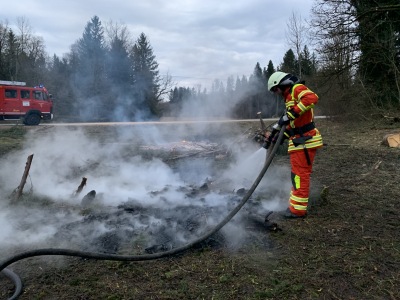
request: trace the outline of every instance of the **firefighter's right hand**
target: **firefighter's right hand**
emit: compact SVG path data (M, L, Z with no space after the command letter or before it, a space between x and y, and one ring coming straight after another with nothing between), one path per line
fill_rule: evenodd
M269 148L271 144L274 140L276 134L276 130L274 129L273 128L272 132L266 132L265 135L264 142L262 146L263 148L267 149Z

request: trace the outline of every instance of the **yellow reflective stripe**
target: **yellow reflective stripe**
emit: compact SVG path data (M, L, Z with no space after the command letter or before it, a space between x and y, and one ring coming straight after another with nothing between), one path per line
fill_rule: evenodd
M309 106L305 106L302 102L300 102L296 105L300 108L301 112L300 114L304 113L304 112L313 108L314 106L314 104L310 104Z
M299 150L303 149L303 146L305 145L306 148L310 148L309 149L323 146L322 136L320 135L315 135L317 136L313 136L312 139L310 139L303 145L304 144L301 144L296 147L294 145L292 140L289 140L288 151Z
M291 100L293 101L289 101L285 103L286 108L289 108L295 105L295 101Z
M307 89L299 93L298 97L296 99L294 96L295 90L297 86L301 85L303 84L295 84L292 89L291 96L292 101L294 101L298 103L305 94L310 93L314 93L311 90Z
M306 144L306 148L313 148L323 146L323 144L322 139L321 141L317 141L314 143Z
M302 112L306 111L307 109L307 107L300 102L299 101L298 106Z
M312 144L316 142L322 142L322 136L318 134L318 135L313 136L312 138L306 141L306 145L308 144Z
M302 203L306 203L308 202L308 198L303 198L292 195L294 194L292 193L291 192L290 199L295 201L298 202Z
M305 211L307 210L307 206L299 205L290 204L291 206L297 210L301 210Z
M292 87L291 96L292 100L296 100L294 96L294 93L297 86L302 85L300 84L296 84Z
M295 188L298 189L301 187L300 182L300 176L296 175L295 174L294 179Z
M288 110L287 114L290 118L290 119L294 120L295 118L295 116L289 111Z
M311 148L318 146L316 145L321 145L323 144L322 139L317 140L312 142L308 142L308 140L305 144L306 148L308 147L312 147Z
M304 149L303 145L298 145L297 147L292 144L294 143L289 142L288 151L300 150ZM309 149L320 147L324 146L323 145L322 140L321 142L315 143L311 145L306 145L306 148Z
M304 95L309 93L313 93L311 90L307 89L299 93L298 97L299 101Z
M285 103L286 107L287 108L295 106L297 103L297 105L300 109L300 115L304 113L306 111L313 108L314 106L314 104L310 104L309 106L305 106L305 105L301 103L301 99L304 95L309 94L313 94L315 93L308 89L301 91L297 97L297 98L294 97L294 93L297 86L301 85L303 84L295 84L292 89L291 96L291 101L289 101Z

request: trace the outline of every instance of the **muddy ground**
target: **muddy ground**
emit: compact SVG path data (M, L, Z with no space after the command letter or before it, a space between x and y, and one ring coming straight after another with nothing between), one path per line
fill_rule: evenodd
M24 284L24 292L19 299L400 299L400 262L399 215L400 149L386 147L380 143L385 134L400 131L400 124L385 118L356 124L346 124L331 120L318 120L317 124L323 136L325 145L317 154L312 175L312 202L307 219L284 220L276 212L269 218L278 225L278 230L256 227L258 241L248 243L233 251L220 243L206 243L174 256L151 261L131 262L100 261L77 258L68 258L55 262L49 257L31 258L14 263L10 268L19 274ZM1 129L6 133L2 140L7 141L7 145L2 144L2 154L18 149L24 132ZM249 128L256 128L258 124L242 123L239 131L230 132L231 125L214 131L208 138L218 140L218 134L236 139ZM0 298L5 299L13 293L13 285L5 278L0 275ZM103 128L87 128L88 135L100 135L104 141L115 139L114 135ZM276 158L281 163L289 163L286 155L281 155ZM41 134L52 128L27 129L22 130L36 130ZM218 169L222 169L224 164L218 159ZM15 142L8 142L16 137Z

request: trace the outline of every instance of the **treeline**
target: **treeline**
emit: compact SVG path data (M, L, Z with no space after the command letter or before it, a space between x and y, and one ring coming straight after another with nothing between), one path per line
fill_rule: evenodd
M262 112L265 117L280 116L285 108L283 101L268 91L267 87L267 83L269 76L278 69L285 72L297 74L299 69L299 61L296 57L293 51L290 49L284 54L283 61L276 69L271 60L268 63L267 67L262 68L259 62L257 62L251 75L234 78L231 76L227 78L226 82L217 79L212 83L211 90L209 91L186 87L175 87L169 94L169 100L164 109L164 115L168 116L195 117L200 115L202 117L212 117L255 118L258 112ZM315 56L311 55L307 46L305 46L300 54L300 67L303 78L311 78L315 75L317 68L317 64Z
M123 121L148 120L161 117L220 118L254 118L257 112L262 111L265 117L279 115L284 109L284 104L268 92L266 82L275 69L271 60L264 70L257 62L252 75L239 78L228 77L226 82L216 78L210 89L174 86L169 75L163 77L159 75L157 60L147 36L143 33L134 41L130 40L130 35L126 27L116 24L103 25L98 17L94 16L86 25L81 38L72 45L70 52L61 58L57 56L48 57L44 50L45 46L42 38L33 36L25 19L19 19L19 35L15 34L6 24L0 24L1 43L0 44L0 79L5 80L25 81L29 85L45 84L54 97L55 119L79 121ZM295 73L296 61L293 51L288 50L279 69ZM304 47L304 63L313 64L309 59L308 48ZM311 75L311 69L305 68L304 73Z
M131 40L126 27L111 23L105 28L98 17L94 16L86 25L81 38L72 45L70 52L61 58L57 56L48 57L44 50L43 40L30 34L26 20L19 19L20 34L16 35L6 24L0 22L0 79L4 80L25 81L29 85L36 85L42 82L53 95L55 107L55 118L82 121L112 121L145 120L156 118L160 113L158 105L167 91L168 81L160 79L157 61L147 36L143 33L135 40Z
M124 121L147 120L162 117L201 118L254 118L260 110L265 117L280 115L284 108L284 104L267 91L267 80L276 69L271 60L265 69L257 62L251 75L238 78L229 77L225 82L216 78L210 89L173 86L171 76L160 77L158 69L158 64L147 36L143 33L133 42L126 27L116 24L103 25L98 17L94 16L86 25L81 38L72 45L70 52L61 58L57 56L48 57L44 50L44 43L42 39L31 34L26 20L19 19L20 34L16 35L6 24L0 24L0 34L3 41L0 45L0 79L5 80L25 81L29 85L45 84L54 97L55 118L59 120L84 121ZM316 71L316 62L312 60L306 45L301 53L302 59L303 74L310 76ZM278 68L287 72L296 72L297 62L294 52L290 49L283 58L283 62Z
M295 13L287 24L288 51L283 54L282 63L275 66L270 59L265 68L258 62L249 67L250 75L235 78L215 79L211 88L174 86L170 75L160 76L156 57L145 33L141 33L137 39L133 39L125 26L111 23L103 26L98 17L94 16L85 27L81 38L71 45L70 52L61 57L46 55L43 38L32 35L26 19L18 19L18 34L12 31L6 22L0 22L0 80L26 81L30 86L43 82L55 97L55 118L82 121L126 121L155 119L162 116L255 118L257 111L262 111L264 117L280 115L284 108L282 102L267 91L266 81L274 71L279 70L295 74L306 80L308 85L321 97L318 107L323 109L324 113L368 117L367 111L400 107L400 4L396 0L358 1L315 0L310 20L304 21Z

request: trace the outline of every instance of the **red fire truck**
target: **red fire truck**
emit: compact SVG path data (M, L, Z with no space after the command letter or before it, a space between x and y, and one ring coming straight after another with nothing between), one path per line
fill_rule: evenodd
M52 96L43 85L32 87L26 87L26 82L8 81L0 81L0 120L12 120L21 119L25 125L38 125L41 120L51 120L53 117L53 103Z

